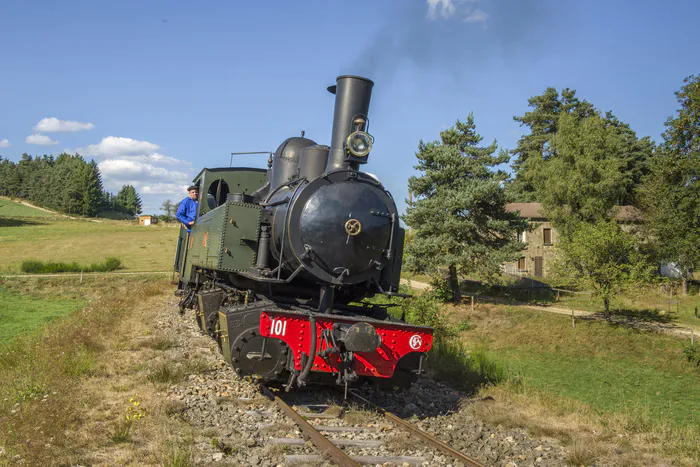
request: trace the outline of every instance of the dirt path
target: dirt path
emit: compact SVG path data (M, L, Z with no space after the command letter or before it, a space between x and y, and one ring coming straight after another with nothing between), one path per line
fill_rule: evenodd
M687 325L681 326L670 324L661 323L641 322L629 322L629 324L637 328L674 334L682 336L689 337L696 335L700 336L700 326ZM584 310L551 306L525 305L512 305L521 308L533 310L569 316L580 317L591 317L591 319L604 319L602 313L588 311ZM425 290L430 288L429 284L423 282L411 280L411 281L401 278L401 285L409 285L416 290ZM466 292L461 292L465 295L471 295Z

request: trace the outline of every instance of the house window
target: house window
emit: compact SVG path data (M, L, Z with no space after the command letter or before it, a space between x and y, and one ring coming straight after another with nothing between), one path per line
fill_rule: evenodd
M544 228L543 231L543 243L546 245L551 245L552 243L551 228Z
M526 268L525 257L521 257L518 261L518 270L522 272L522 271L526 271Z

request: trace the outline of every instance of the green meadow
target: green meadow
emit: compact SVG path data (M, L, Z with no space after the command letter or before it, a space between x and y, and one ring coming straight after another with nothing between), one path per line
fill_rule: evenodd
M0 344L9 342L19 335L36 329L85 306L87 300L79 298L49 297L19 291L0 286Z
M135 221L100 219L72 219L61 216L57 216L0 198L0 273L19 273L22 262L29 260L85 264L89 265L102 262L108 257L115 257L121 261L121 272L149 271L168 271L172 269L179 226L161 224L150 226L138 226Z

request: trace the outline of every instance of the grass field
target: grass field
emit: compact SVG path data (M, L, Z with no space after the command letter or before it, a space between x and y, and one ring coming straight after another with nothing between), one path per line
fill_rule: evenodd
M74 220L58 216L38 217L27 212L49 214L2 199L0 203L0 256L3 260L0 268L0 272L11 273L19 272L22 261L29 260L71 262L82 264L100 263L110 256L120 259L123 267L122 271L166 271L172 269L178 233L178 229L168 225L138 226L132 221L123 221L98 219Z
M40 306L45 313L48 301L78 300L74 306L86 305L79 311L56 319L49 325L24 333L23 338L0 344L0 427L0 465L71 465L84 464L73 460L86 440L74 437L75 430L91 419L82 418L86 409L103 401L86 391L84 385L98 372L116 360L101 360L107 341L122 338L116 330L125 315L142 306L149 297L163 293L168 288L167 281L130 276L110 277L89 277L82 282L68 278L25 278L8 281L0 298L18 301L16 295L30 295L32 304L20 311L34 313L33 306ZM19 299L22 304L27 305L27 296ZM123 409L114 415L123 417ZM99 441L102 453L105 442Z
M611 305L612 312L634 315L643 315L653 320L672 323L681 326L685 325L700 326L700 319L695 316L696 306L700 310L700 294L678 295L674 294L671 299L668 294L657 288L624 294L615 298ZM560 301L555 305L588 311L603 312L602 300L583 295L561 294ZM669 299L671 303L669 308Z
M474 342L487 342L493 355L524 378L524 383L534 388L549 390L578 399L604 411L615 411L627 413L645 413L660 421L667 420L675 424L700 424L700 372L683 358L683 346L689 343L677 338L637 331L628 327L612 326L605 323L579 321L574 329L569 318L507 307L488 320L488 326L478 326L464 336Z
M39 209L34 208L21 203L9 200L8 198L0 197L0 216L7 218L14 217L56 217L56 214Z
M595 321L579 320L574 328L569 317L522 309L516 306L480 304L473 316L465 306L452 307L449 314L454 322L468 318L472 328L459 333L469 352L485 353L498 365L506 368L509 380L493 388L498 397L517 402L519 412L526 413L524 417L513 416L509 423L522 426L537 424L527 419L540 409L543 417L584 417L590 429L592 423L616 436L653 437L655 445L673 442L679 456L700 457L700 369L683 358L683 348L690 344L690 339L683 339ZM569 428L564 438L575 438L581 434ZM544 424L550 426L557 423L550 420Z
M73 311L82 308L87 302L84 298L70 298L59 296L43 297L33 293L23 293L17 290L12 290L0 285L0 340L0 344L9 342L17 335L36 329L62 316L69 314Z
M654 456L668 455L680 465L693 465L693 459L700 459L700 370L683 359L682 350L689 340L599 322L579 320L575 329L569 317L533 311L510 304L488 304L478 299L473 315L466 306L447 306L447 315L463 346L456 349L472 367L492 368L492 385L482 390L482 396L493 395L495 402L472 405L479 417L493 423L527 428L536 436L555 436L573 447L584 445L576 465L590 465L598 458L604 464L619 456L628 456L619 465L654 465L656 461L634 461L639 453ZM101 348L97 334L107 335L126 308L140 305L141 298L162 293L168 281L125 277L99 276L80 281L76 278L15 278L0 284L0 347L10 346L14 360L0 359L0 422L15 402L42 407L34 398L60 382L66 394L51 417L57 428L52 432L45 427L46 440L69 425L76 401L69 399L80 375L89 375ZM2 272L18 272L22 260L60 261L92 264L111 256L121 259L125 271L155 271L171 269L178 229L165 226L139 227L132 222L112 220L72 220L64 217L18 214L18 210L32 209L0 200L0 255ZM665 297L658 294L658 302L651 296L630 296L627 306L644 311L663 307ZM600 311L600 304L583 296L564 296L558 305ZM682 297L677 318L673 313L671 319L679 324L692 318L697 296ZM22 436L5 441L18 448L37 424L28 418L25 425L15 427ZM57 365L44 346L66 349ZM649 319L667 320L669 316L649 312ZM608 446L590 454L596 442ZM21 333L28 338L15 339Z

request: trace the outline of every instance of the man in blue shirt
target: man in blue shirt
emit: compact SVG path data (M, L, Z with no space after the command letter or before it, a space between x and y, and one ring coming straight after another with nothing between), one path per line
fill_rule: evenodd
M197 209L198 187L194 185L188 188L188 197L184 198L179 204L176 214L176 218L180 221L187 230L187 232L191 232L191 227L194 223L196 217Z

